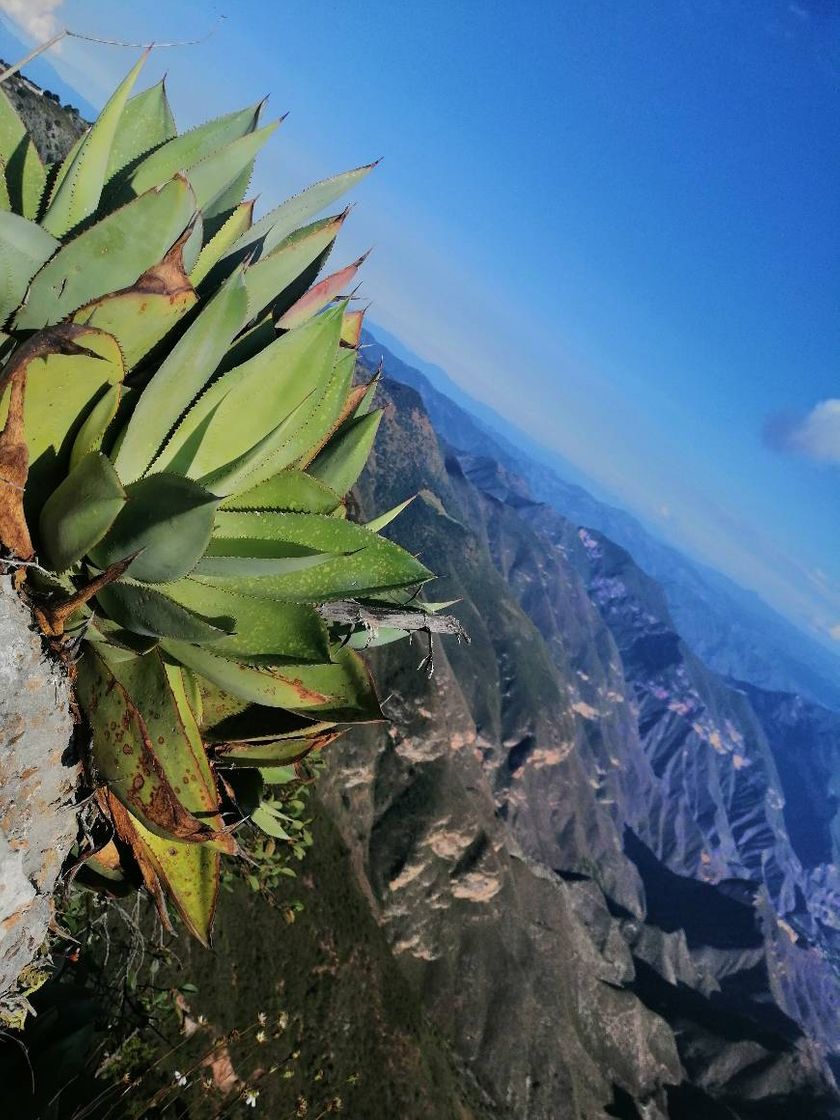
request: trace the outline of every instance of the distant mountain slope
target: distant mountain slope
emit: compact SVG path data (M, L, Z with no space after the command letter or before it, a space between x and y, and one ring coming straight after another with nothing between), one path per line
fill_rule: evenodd
M490 409L468 397L436 367L424 365L425 373L400 358L367 331L368 361L384 355L386 374L418 390L438 434L460 451L491 457L526 481L532 497L548 504L575 524L597 529L629 552L637 564L663 587L677 631L710 669L766 689L797 693L832 708L840 709L840 657L835 657L765 604L757 595L745 590L721 574L692 561L654 537L634 517L598 499L581 486L564 480L579 474L557 455L554 467L546 462L547 453Z

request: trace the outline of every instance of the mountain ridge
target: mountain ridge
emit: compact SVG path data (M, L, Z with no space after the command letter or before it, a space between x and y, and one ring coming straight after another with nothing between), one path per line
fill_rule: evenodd
M394 355L371 331L365 331L368 357L384 352L391 375L419 391L437 431L458 450L489 455L526 480L533 500L544 501L572 521L598 530L628 550L638 564L663 586L679 632L707 664L725 676L749 680L760 687L799 693L830 708L840 711L840 659L776 612L755 593L740 587L726 576L688 558L672 546L655 538L634 516L594 496L578 482L566 482L542 452L524 436L530 447L518 446L512 441L518 430L456 388L444 371L432 366L441 382L457 390L460 404L435 385L427 374ZM492 416L506 429L502 433L489 422ZM479 407L480 417L470 410L470 405Z

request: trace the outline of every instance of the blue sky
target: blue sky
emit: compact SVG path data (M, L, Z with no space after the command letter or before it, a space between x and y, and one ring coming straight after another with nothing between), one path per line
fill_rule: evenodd
M315 178L384 155L376 174L361 187L340 257L347 260L373 244L363 287L377 321L546 446L555 448L668 540L728 574L840 649L840 402L840 337L840 231L837 123L840 106L840 6L821 0L521 0L431 0L413 5L385 0L239 0L230 6L174 0L159 8L114 0L1 0L0 53L11 60L21 52L11 33L29 41L62 26L103 37L160 41L212 36L198 45L157 50L147 68L147 81L167 70L170 95L181 126L271 93L271 110L291 114L272 142L254 185L266 206ZM88 103L99 105L137 52L67 40L49 60ZM49 85L50 72L38 62L31 75Z

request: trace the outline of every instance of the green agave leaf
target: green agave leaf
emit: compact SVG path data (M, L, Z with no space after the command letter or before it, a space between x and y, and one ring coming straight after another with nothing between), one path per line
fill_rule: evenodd
M199 479L200 483L221 497L227 496L241 488L244 479L279 448L285 444L298 425L298 417L305 407L305 401L293 409L275 428L259 440L249 449L230 462L204 475Z
M165 653L220 688L254 704L262 704L271 708L288 708L298 711L352 711L365 718L379 718L380 712L370 675L356 652L346 649L337 654L334 664L273 665L267 664L251 665L221 657L195 645L167 640L160 644Z
M191 671L181 668L181 674L187 700L192 710L198 725L201 726L203 715L203 700L198 678Z
M107 655L109 663L148 653L158 645L158 638L145 635L138 635L121 627L103 615L91 615L87 622L85 636L90 642L107 644Z
M286 554L281 556L203 556L192 570L192 577L204 583L212 584L218 575L222 581L227 581L242 576L258 576L262 579L268 576L283 576L291 572L301 572L333 559L333 554L328 552L311 552L302 548L298 556L288 555L295 546L286 544L280 545L273 541L269 543L271 551L277 551ZM224 588L230 586L229 582L223 582L219 585Z
M339 729L331 729L311 736L280 739L262 742L230 742L219 745L216 750L219 763L224 766L246 766L258 769L292 764L302 759L311 753L322 749L337 739L344 731Z
M340 316L335 312L329 312L321 318L281 337L246 363L224 374L196 402L178 426L160 458L159 465L198 479L232 462L274 431L278 424L328 380L337 347ZM253 401L260 401L260 408L253 408Z
M67 570L93 548L107 532L125 503L126 495L108 458L97 451L91 451L68 475L44 504L39 521L41 556L47 567L59 572Z
M91 554L92 561L102 569L135 552L139 553L126 571L131 579L151 583L160 583L180 579L191 571L205 551L210 540L217 498L193 481L174 474L152 474L126 486L127 503L106 536Z
M64 245L33 279L26 302L14 321L19 329L38 329L47 324L56 323L92 300L134 284L138 277L160 261L189 224L194 212L194 196L185 179L176 177L159 189L153 190L111 213Z
M203 728L206 740L216 744L219 751L225 751L229 745L237 746L246 741L272 742L289 739L308 739L335 730L335 723L322 720L316 715L249 703L224 691L204 678L197 678L200 683L204 714Z
M235 632L214 642L212 650L220 655L247 659L263 656L271 656L303 661L329 661L329 647L326 628L318 613L311 607L252 596L238 592L232 587L221 587L187 578L167 585L165 594L180 604L205 617L229 617L235 619Z
M59 243L36 223L7 210L0 210L0 323L4 323L22 301L32 278L59 247Z
M239 490L250 489L275 476L280 471L294 463L303 468L312 449L319 448L340 418L348 396L355 366L355 352L342 350L334 365L326 386L321 393L314 392L305 409L304 416L296 426L294 433L275 451L266 457L261 465L241 479ZM329 310L318 320L334 313ZM299 330L307 330L307 324Z
M197 287L218 263L236 239L251 226L254 201L239 203L218 231L202 249L195 266L190 275L191 283ZM272 332L269 341L273 338L273 324L271 324Z
M30 524L36 524L43 504L67 473L72 448L83 421L108 389L121 381L124 373L119 347L111 336L97 330L74 327L74 343L91 353L64 354L56 353L31 361L27 368L24 408L24 423L30 462L24 497L25 510ZM7 391L0 401L0 424L5 423L9 398Z
M218 511L212 539L207 551L207 557L230 555L260 556L265 553L266 541L301 545L314 550L342 554L310 569L277 576L239 578L237 588L248 593L281 598L299 602L316 602L349 596L356 597L383 589L420 584L431 578L431 574L422 564L396 544L369 531L362 526L337 518L310 514Z
M267 312L260 320L239 335L227 351L219 366L218 376L244 364L259 354L278 338L274 325L273 316Z
M413 502L416 495L413 495L388 511L366 523L365 527L371 532L378 533L394 520Z
M48 193L42 203L45 201L47 205L51 202L70 168L85 138L86 133L84 131L74 142L67 154L59 166L52 165L47 172Z
M371 380L368 385L367 389L355 411L354 416L362 416L368 414L372 407L374 398L379 386L380 378L378 372Z
M192 842L208 840L216 820L201 821L185 806L185 799L193 804L205 804L199 789L200 774L157 652L113 664L102 656L103 646L88 649L77 667L76 691L93 730L92 757L95 773L106 783L111 793L150 830L164 837L175 837ZM168 756L168 775L163 759ZM169 774L175 774L174 786Z
M366 258L366 254L343 269L329 276L311 288L286 311L278 320L276 325L278 329L291 330L306 322L337 298L347 292L361 265ZM342 341L347 316L342 324Z
M114 93L82 141L52 198L41 222L45 229L56 236L63 236L95 212L99 204L110 160L112 145L130 92L149 53L147 49Z
M102 611L121 627L133 633L150 637L172 639L188 642L213 642L233 630L234 622L233 618L208 620L179 605L162 593L142 584L119 581L101 590L96 597Z
M229 219L244 200L249 188L256 160L252 160L214 201L202 210L205 224L205 244L209 242ZM250 228L250 220L245 228Z
M108 386L93 406L81 426L72 446L69 463L71 471L91 452L99 450L107 430L115 416L121 399L122 385L118 383Z
M74 314L72 321L86 323L113 334L121 346L126 370L131 370L196 304L197 296L183 266L183 248L189 234L185 233L169 250L161 262L152 266L130 287L98 298L85 305Z
M268 510L331 514L342 504L339 495L323 482L302 471L289 469L281 471L272 478L246 491L226 497L218 508L231 511Z
M311 474L342 495L349 491L363 470L370 454L382 415L382 411L378 410L345 422L338 430L310 465L308 469Z
M114 812L113 799L111 807L117 831L130 847L140 868L146 887L153 896L164 923L169 926L165 897L172 902L190 933L209 948L211 929L217 903L220 878L220 856L218 851L208 843L186 843L169 838L163 838L146 829L140 821L126 813Z
M170 140L148 156L134 170L129 181L134 194L140 194L167 181L178 172L185 172L188 177L192 168L202 160L212 155L243 136L254 131L256 127L262 103L216 118Z
M116 458L116 466L121 478L130 482L140 477L154 460L167 435L179 417L195 398L212 375L234 335L244 326L247 303L241 272L236 272L208 303L168 355L144 390L133 412ZM157 464L157 470L165 465L165 459Z
M340 215L318 223L292 234L271 253L263 256L246 270L245 279L248 293L249 319L253 319L276 300L311 265L332 245L346 216Z
M187 175L195 193L199 209L212 211L213 204L224 196L229 188L247 171L250 178L250 169L256 155L277 128L280 122L274 121L239 138L188 168Z
M37 218L46 183L46 172L36 148L23 123L5 93L0 90L0 158L3 162L5 185L11 210L23 217L30 219Z
M231 249L231 256L258 242L263 241L263 255L268 254L295 230L332 204L368 174L377 163L371 163L314 184L281 204L263 217L241 236Z
M130 98L125 105L111 148L106 174L106 181L110 180L118 173L152 150L156 149L176 135L176 126L168 101L165 88L165 80L161 79L158 83Z

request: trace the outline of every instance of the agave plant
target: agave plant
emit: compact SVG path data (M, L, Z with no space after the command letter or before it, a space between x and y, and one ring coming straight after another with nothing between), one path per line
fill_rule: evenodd
M380 535L391 514L365 525L348 520L344 500L368 457L381 415L371 407L374 384L353 385L362 313L349 309L347 294L361 260L318 280L347 213L317 217L370 171L370 164L315 184L254 221L253 203L244 199L256 154L280 122L261 125L261 103L177 135L163 83L131 97L145 54L60 166L45 167L9 101L0 93L0 242L5 267L0 275L0 360L0 540L7 556L29 563L27 586L40 627L61 649L73 648L76 697L90 727L89 779L119 839L93 855L99 875L116 879L128 851L164 915L168 896L196 937L208 940L223 854L236 852L235 828L222 810L236 790L236 768L262 773L265 780L333 740L348 723L381 715L374 688L360 653L363 616L346 608L361 602L385 624L399 606L398 624L382 631L389 639L413 627L406 614L425 610L413 597L431 574L417 559ZM273 830L271 802L250 802L254 822Z

